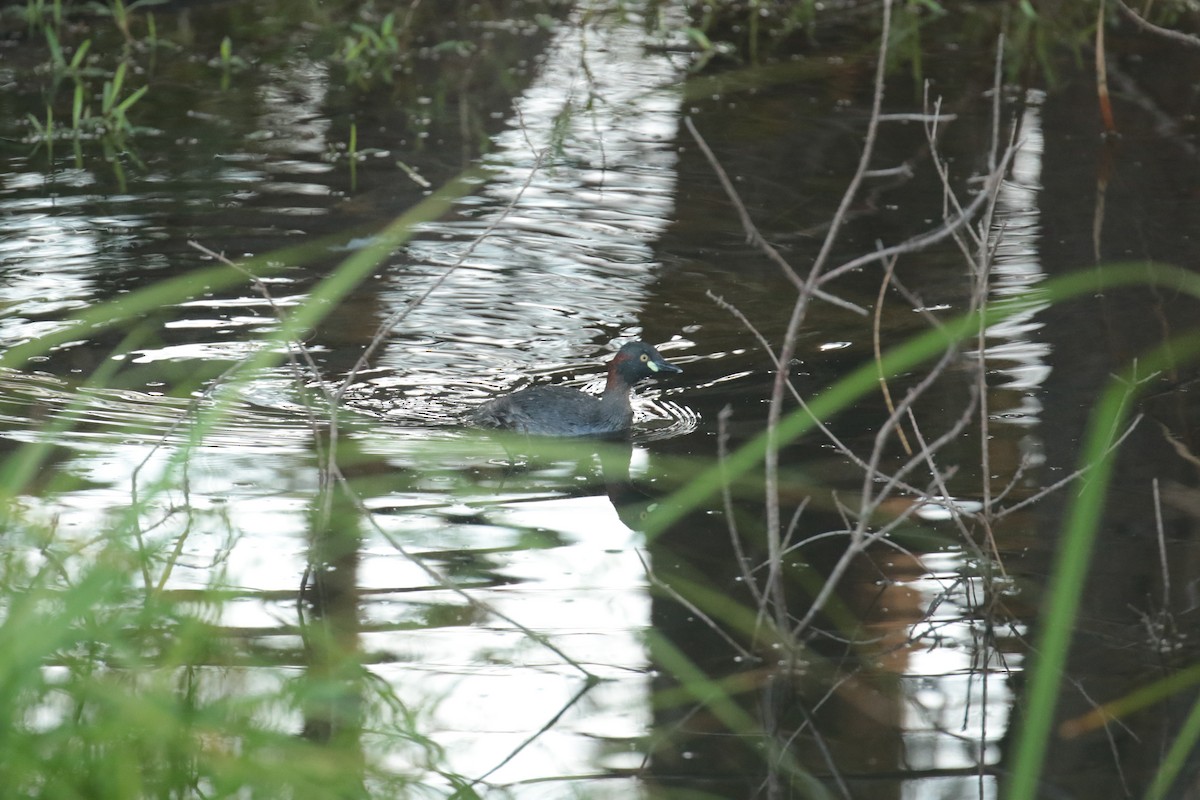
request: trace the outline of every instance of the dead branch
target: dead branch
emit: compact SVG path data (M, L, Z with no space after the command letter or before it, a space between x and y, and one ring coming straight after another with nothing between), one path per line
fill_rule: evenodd
M1200 37L1156 25L1148 21L1131 8L1122 0L1115 0L1118 8L1126 18L1130 20L1141 29L1170 40L1191 47L1200 47Z

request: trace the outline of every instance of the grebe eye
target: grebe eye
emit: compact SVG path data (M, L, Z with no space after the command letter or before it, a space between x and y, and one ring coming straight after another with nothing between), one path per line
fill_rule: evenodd
M648 355L644 353L640 355L640 359L643 363L648 361L649 359Z

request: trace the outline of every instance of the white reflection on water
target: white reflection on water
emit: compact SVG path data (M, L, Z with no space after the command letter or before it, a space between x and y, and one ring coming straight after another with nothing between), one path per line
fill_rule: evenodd
M395 269L382 297L391 309L402 308L419 290L460 259L468 245L489 226L496 226L457 271L407 319L381 361L396 372L388 388L400 397L433 384L465 403L510 387L523 373L593 363L598 344L640 332L640 317L658 267L652 245L672 221L676 178L674 141L679 116L681 66L665 53L647 53L646 38L638 22L562 25L556 33L534 82L515 103L516 111L485 161L494 172L479 196L464 204L459 218L427 225L427 234L408 248L409 263ZM447 362L486 385L473 388L444 380ZM424 340L432 331L438 346L430 348Z
M1000 188L992 234L995 240L995 257L991 275L993 293L998 299L1037 291L1036 286L1046 277L1040 262L1039 242L1041 234L1039 201L1041 190L1040 182L1044 144L1041 123L1042 93L1030 91L1020 126L1021 143L1013 158L1011 176ZM997 387L1005 391L997 395L1006 407L997 410L1001 421L1029 426L1036 425L1040 418L1041 405L1035 394L1049 376L1049 345L1035 338L1042 325L1036 318L1044 304L991 326L988 330L987 358L1006 379Z
M496 229L461 270L410 317L378 364L398 405L443 402L464 373L487 377L489 392L531 370L596 372L596 347L617 335L634 335L655 277L654 241L672 220L681 72L669 54L650 52L640 23L602 20L561 25L536 78L487 160L495 174L451 221L431 225L384 279L382 313L402 307L457 258L480 230L497 221ZM389 467L376 495L364 498L384 534L445 570L461 569L479 597L552 641L596 675L609 678L489 780L495 783L596 772L600 738L635 742L650 724L647 657L641 633L651 622L645 576L632 534L610 502L569 472L480 488L460 479L471 468L494 471L506 453L431 455L429 430L406 436L393 428L358 443ZM580 672L508 622L469 610L462 597L441 587L380 535L367 529L358 583L365 595L363 649L380 657L374 667L414 709L437 703L430 731L448 748L448 768L478 776L497 766L534 732L554 719L586 684ZM310 430L303 415L241 406L201 446L187 451L186 482L140 510L146 545L180 549L165 588L181 592L218 582L248 595L228 606L219 622L274 644L295 644L296 596L309 557L307 535L318 484ZM126 513L135 480L146 487L189 437L189 402L131 392L77 393L64 383L22 376L0 393L5 437L56 442L66 452L63 469L81 483L41 503L66 536L91 537L107 515ZM328 123L319 116L326 76L304 74L278 80L288 91L264 90L262 124L279 159L230 157L222 167L233 192L225 201L272 205L286 214L303 209L327 167L287 155L324 150ZM134 353L131 362L193 363L242 358L256 345L221 333L274 325L261 302L212 298L190 304L193 319L166 330L212 330L209 343L165 342ZM92 220L59 216L43 234L58 280L56 303L95 302L89 271L72 284L69 263L92 267L98 249ZM26 276L12 302L28 305L46 292ZM42 411L77 427L65 433L36 424ZM644 406L644 415L671 417L671 403ZM467 621L456 624L437 621L457 610Z
M673 146L680 105L679 67L667 54L650 54L638 22L564 25L556 33L535 81L516 103L517 112L486 160L494 172L478 197L463 205L460 218L432 224L390 273L380 295L387 313L400 308L460 257L479 232L496 225L481 246L404 322L378 363L390 397L404 415L421 419L424 405L443 415L448 398L500 391L530 371L553 372L568 366L594 371L597 343L635 333L657 268L652 244L673 219L676 157ZM487 570L508 582L485 593L490 604L543 634L600 677L616 678L564 712L581 687L580 674L544 648L495 619L456 629L372 632L363 636L366 650L401 654L407 665L387 664L375 668L414 703L442 696L434 715L453 768L476 776L498 766L535 731L562 713L563 717L487 780L501 783L594 771L600 736L633 742L650 726L647 656L640 632L651 624L646 579L630 533L606 496L505 498L502 483L497 497L462 522L427 514L382 515L379 520L410 546L452 548L486 553ZM427 583L397 554L380 554L363 565L365 589ZM554 545L530 549L520 538L530 531L550 532ZM561 477L546 484L554 495L571 490L574 480ZM462 385L463 373L489 381L483 388ZM397 607L373 604L368 614L385 616ZM423 601L461 602L433 591ZM408 503L421 501L420 491L406 493Z
M0 281L0 306L6 313L0 328L0 343L10 346L61 326L57 320L65 314L88 307L93 300L95 262L100 252L99 235L88 219L74 214L49 214L39 209L19 210L16 203L5 203L7 213L0 215L0 265L12 264L14 268L4 269ZM29 320L28 316L54 315L55 320Z
M962 776L932 780L927 776L904 783L904 798L922 798L946 796L987 798L997 796L997 783L990 774L981 780L973 771L1000 763L999 743L1007 731L1014 697L1008 682L998 677L1005 669L1017 669L1017 658L1001 654L990 626L981 618L979 607L988 594L987 578L975 575L962 551L922 554L920 561L927 574L905 584L920 608L937 609L910 630L912 644L904 650L902 686L899 699L903 705L904 763L915 772L960 771ZM984 657L990 657L990 663L980 663Z
M309 160L304 157L326 152L330 145L328 138L331 123L325 109L330 80L324 65L299 56L284 66L273 66L266 71L267 79L260 87L257 98L261 109L255 123L256 153L247 161L241 153L233 155L240 165L236 168L252 179L253 189L243 199L231 193L231 200L251 200L260 211L289 216L320 215L327 213L325 198L331 194L331 187L318 180L334 170L334 164ZM285 205L290 200L301 205Z

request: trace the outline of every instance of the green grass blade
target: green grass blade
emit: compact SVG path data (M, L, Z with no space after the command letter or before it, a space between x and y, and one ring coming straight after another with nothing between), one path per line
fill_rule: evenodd
M1200 298L1200 276L1173 266L1149 262L1109 265L1085 270L1050 280L1023 296L994 303L983 312L961 315L888 351L879 365L868 361L809 402L810 412L798 408L782 419L776 436L780 447L794 441L815 428L815 419L829 419L877 387L880 370L886 377L900 374L932 358L977 332L980 324L989 326L1017 315L1035 311L1048 304L1107 289L1143 284L1173 289ZM644 520L647 536L656 535L718 493L724 480L733 480L761 463L767 451L768 436L765 431L731 454L724 464L713 465L656 507Z
M126 99L116 106L115 113L122 115L144 95L148 90L149 86L142 86L134 92Z
M1189 761L1198 741L1200 741L1200 698L1194 704L1180 731L1163 759L1155 778L1146 794L1146 800L1165 800L1172 786Z
M1039 641L1027 702L1030 711L1021 728L1005 798L1017 800L1034 797L1048 739L1061 674L1108 482L1111 476L1111 441L1127 408L1129 380L1111 385L1095 411L1082 463L1091 469L1068 517L1044 616L1045 627ZM776 435L780 447L811 431L817 419L827 420L875 388L880 368L885 375L895 375L913 368L985 327L1066 299L1125 286L1154 285L1200 298L1200 275L1171 266L1147 262L1109 265L1080 271L1048 281L1024 296L995 303L981 313L962 315L887 352L880 367L870 361L809 402L809 410L798 409L783 417ZM723 465L715 464L654 508L645 519L646 536L656 535L717 494L723 481L734 480L762 462L769 443L765 432L736 450ZM1139 361L1141 374L1200 355L1200 340L1190 338L1171 342Z
M1124 375L1114 379L1092 412L1080 465L1089 470L1078 493L1071 499L1043 610L1039 617L1043 627L1036 641L1032 674L1025 700L1026 715L1021 725L1005 797L1014 800L1036 797L1062 678L1091 557L1115 461L1112 445L1127 415L1132 395L1137 392L1137 380L1151 373L1170 368L1200 356L1200 335L1195 334L1169 341L1133 365Z
M72 72L77 72L82 65L83 61L91 46L91 39L85 39L79 46L73 56L68 68Z
M681 690L676 693L658 692L655 701L660 705L666 702L685 704L700 702L728 729L745 737L746 745L760 755L759 743L765 748L769 762L792 781L799 797L831 800L832 795L824 785L795 761L787 749L772 741L764 741L769 735L757 721L733 698L733 690L745 676L732 676L732 682L715 681L664 636L652 629L648 632L648 642L655 662L679 681ZM746 686L744 691L762 691L761 686Z

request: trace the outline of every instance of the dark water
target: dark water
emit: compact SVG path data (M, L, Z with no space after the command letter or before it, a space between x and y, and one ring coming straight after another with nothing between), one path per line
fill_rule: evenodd
M970 512L988 497L1010 507L1075 470L1087 413L1105 382L1141 352L1196 325L1196 304L1155 290L1104 292L1007 321L986 335L986 433L977 419L955 432L976 380L969 346L913 406L923 438L954 433L938 457L943 485L919 470L881 506L882 519L913 515L894 535L855 558L808 636L801 667L788 672L754 616L738 552L757 565L765 556L763 489L754 479L726 505L712 496L663 532L643 533L647 510L716 458L724 408L731 449L763 430L774 370L752 331L713 298L737 309L775 347L784 336L796 289L747 235L683 118L709 143L762 234L803 275L814 259L857 163L870 108L874 45L869 24L803 45L768 67L690 73L684 8L660 3L645 17L623 5L513 4L489 19L454 17L470 54L431 50L405 73L360 85L327 57L343 19L335 11L260 9L277 34L256 42L237 9L222 5L158 13L159 30L191 38L188 50L135 53L150 92L130 113L141 129L104 158L99 139L35 147L25 113L44 114L47 81L31 79L39 43L10 36L1 68L4 154L0 177L0 342L9 347L60 329L68 315L211 263L189 240L234 257L335 237L304 265L282 268L265 285L204 293L131 324L66 343L0 379L0 427L6 447L47 441L55 453L22 503L81 541L189 443L190 418L224 400L232 409L187 457L187 491L164 493L143 509L149 539L179 551L164 586L182 592L219 583L244 593L223 609L221 625L297 653L296 595L308 565L319 443L299 387L338 386L381 325L420 298L349 385L342 404L364 530L354 569L356 645L447 752L445 768L511 796L807 796L766 753L777 747L837 797L997 797L1067 492L1014 512L993 527L951 524L944 492ZM1018 63L1001 89L999 137L1018 145L992 219L975 227L995 256L984 293L994 299L1027 294L1048 278L1115 260L1152 259L1191 267L1200 202L1193 95L1171 79L1197 64L1184 50L1147 51L1136 36L1112 45L1119 142L1101 140L1092 71L1064 57L1052 66ZM1071 720L1186 663L1194 590L1196 408L1187 372L1157 375L1119 462L1059 715ZM595 388L614 343L633 336L654 342L685 373L641 392L633 445L600 454L588 443L540 458L463 432L456 423L483 398L536 380ZM795 522L785 563L792 618L801 618L841 554L864 484L860 466L815 432L782 450L781 517ZM303 339L319 374L279 365L234 388L220 374L249 357L335 266L377 230L466 168L488 169L473 191L390 255ZM1000 14L967 47L950 19L923 29L921 72L949 115L937 151L963 204L979 189L993 135L992 55ZM884 122L871 168L910 167L912 174L869 176L834 250L831 266L938 226L946 202L920 122ZM1045 781L1074 798L1141 795L1183 712L1169 709L1052 745ZM883 346L897 344L969 305L975 279L958 245L947 242L900 259L879 320ZM818 301L802 326L790 374L808 399L872 357L872 316ZM862 459L889 410L877 392L826 423ZM919 113L922 91L910 50L898 45L884 111ZM882 275L877 263L839 278L827 289L873 313ZM695 684L681 664L728 686L743 722L676 691ZM249 63L225 70L215 55L226 33ZM471 591L493 614L437 582L422 564ZM1165 498L1164 551L1155 532L1154 480ZM897 401L926 374L918 369L892 380ZM894 440L882 452L892 470L906 458ZM397 754L395 767L441 785ZM107 368L104 388L82 385ZM347 154L353 122L358 160Z

